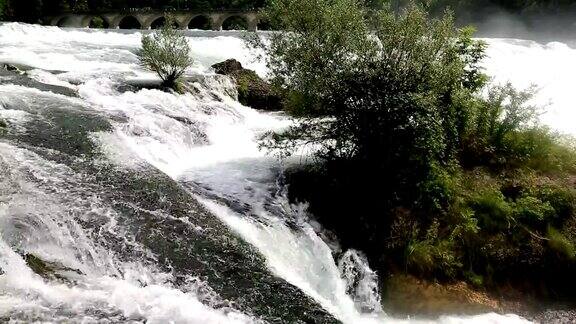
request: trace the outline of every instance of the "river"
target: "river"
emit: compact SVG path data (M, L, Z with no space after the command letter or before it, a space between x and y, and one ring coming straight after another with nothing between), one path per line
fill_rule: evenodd
M370 268L359 251L344 251L340 260L333 260L334 242L327 242L319 225L311 220L304 205L289 205L279 176L286 165L258 150L257 136L264 132L289 126L291 120L279 113L261 113L234 101L234 87L226 77L215 75L209 66L232 57L265 76L266 69L244 45L238 33L187 32L196 62L186 76L195 80L193 93L178 95L132 86L154 79L154 75L141 69L135 54L140 45L140 32L67 29L12 23L0 25L0 62L32 67L26 74L37 82L30 84L12 76L0 76L0 117L8 122L8 132L0 137L0 319L19 321L85 322L216 323L307 322L327 323L335 320L347 323L525 323L516 315L487 314L469 317L448 314L435 321L390 318L381 307L376 274ZM576 134L571 105L576 95L570 88L576 77L576 51L560 41L543 44L525 40L485 38L489 45L484 66L496 83L509 80L521 88L535 83L540 90L534 102L546 105L547 112L542 115L543 122L563 132ZM37 258L48 265L40 276L34 262Z

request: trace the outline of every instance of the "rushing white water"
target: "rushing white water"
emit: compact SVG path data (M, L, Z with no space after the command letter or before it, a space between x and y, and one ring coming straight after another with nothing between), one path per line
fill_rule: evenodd
M542 122L561 132L569 134L576 135L576 125L573 121L576 117L576 94L573 90L573 85L576 81L576 50L561 42L551 42L543 44L528 40L504 39L483 39L488 43L487 56L484 65L488 74L493 77L494 82L499 83L512 82L517 88L527 88L534 84L538 91L535 97L534 103L542 107L544 111L541 117Z
M176 95L155 90L119 91L117 86L125 80L146 80L154 77L138 67L135 52L139 46L141 34L62 29L18 24L0 24L0 62L26 65L36 68L27 74L43 83L65 86L78 91L80 99L57 99L112 117L121 117L128 122L117 122L115 132L93 134L109 157L124 167L137 167L141 160L151 164L188 188L203 204L262 254L272 272L302 290L337 318L346 323L414 322L389 318L381 308L377 288L377 278L359 251L345 251L340 260L334 260L333 251L318 232L316 224L309 220L304 206L290 205L278 181L283 165L259 150L256 139L261 132L286 127L290 121L282 115L257 112L234 101L234 88L227 78L214 75L210 68L211 64L233 57L262 74L266 72L239 38L231 36L204 37L191 34L189 39L196 62L188 75L197 79L196 94ZM155 268L153 262L126 265L101 245L88 239L76 222L61 225L62 215L74 212L73 197L65 201L55 193L43 192L36 182L74 180L74 175L26 151L0 144L0 162L23 169L9 179L0 179L0 188L12 188L1 181L18 181L22 197L37 197L37 201L0 201L0 267L5 273L0 276L0 317L16 309L22 311L49 312L58 305L60 312L54 314L54 318L87 309L98 309L119 315L125 320L146 318L150 322L208 323L251 322L256 320L233 310L212 309L209 302L195 294L204 285L191 274L189 289L184 292L166 283L167 274ZM551 102L544 121L566 132L576 133L574 126L565 121L571 114L570 106L576 94L566 89L576 72L576 51L560 43L543 45L528 41L487 39L490 46L485 66L498 82L510 80L521 87L536 82L542 89L537 98L540 102ZM37 217L44 228L33 229L27 250L72 269L79 269L83 274L75 287L46 283L27 268L21 256L13 251L12 230L19 217ZM519 316L488 314L472 317L446 316L439 319L440 323L523 323ZM42 106L44 98L32 89L5 85L0 87L0 100L24 100ZM94 196L89 201L95 212L103 217L104 229L119 237L123 235L115 226L115 214ZM15 125L26 118L26 113L0 109L0 115ZM22 182L25 173L35 173L35 182ZM146 286L134 284L143 280L147 282ZM40 173L51 168L55 170L47 174ZM119 272L123 274L121 281L115 275ZM82 186L80 179L72 184Z

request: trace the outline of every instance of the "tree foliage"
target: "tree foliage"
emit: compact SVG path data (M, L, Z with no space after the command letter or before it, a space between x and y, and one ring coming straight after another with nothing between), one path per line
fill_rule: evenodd
M360 168L373 170L376 176L386 179L390 191L382 198L401 201L418 200L417 184L430 175L433 164L447 164L459 146L462 120L465 114L464 101L482 86L485 78L478 70L478 62L482 56L483 44L472 40L470 31L455 29L451 15L447 15L441 19L431 19L418 7L412 6L397 18L392 11L366 11L358 0L321 0L304 3L298 0L274 0L266 13L270 20L279 24L286 33L272 35L268 46L264 46L269 58L268 64L275 85L287 93L287 107L294 113L303 117L298 124L282 134L275 134L267 145L272 148L294 149L302 140L320 148L316 156L326 161L354 161Z
M173 18L167 17L164 26L156 32L150 35L142 35L142 48L138 55L140 62L142 66L155 72L162 80L164 87L176 88L178 80L193 63L193 58L191 57L189 44L182 32L173 27Z
M455 27L453 16L447 13L437 18L431 17L420 7L411 4L398 14L386 9L368 9L360 0L272 0L265 12L266 18L284 32L272 34L264 42L253 35L252 44L264 50L274 87L285 94L285 108L296 117L295 125L283 131L267 134L262 141L263 146L284 156L300 152L308 144L315 163L308 170L287 172L291 200L309 200L311 210L326 227L336 232L344 245L365 251L380 272L401 267L415 274L442 279L462 278L477 285L508 279L525 266L527 282L540 277L557 293L569 294L576 285L562 286L559 278L567 279L576 267L573 257L576 238L566 235L576 228L576 193L568 180L576 176L576 153L553 133L538 124L538 109L529 104L535 89L517 90L510 85L489 86L481 68L485 44L472 38L472 29ZM550 261L555 265L543 270Z

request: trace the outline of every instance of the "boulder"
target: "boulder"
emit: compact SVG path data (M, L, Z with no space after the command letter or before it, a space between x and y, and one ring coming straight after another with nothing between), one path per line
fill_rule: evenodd
M257 75L253 70L245 69L239 61L230 59L223 62L215 64L212 66L217 74L225 75L233 78L236 82L238 93L238 100L244 105L261 110L273 111L282 110L282 97L274 91L270 84Z
M2 68L8 71L21 73L20 69L16 66L11 64L4 64L3 63Z
M225 75L229 75L234 72L239 71L244 69L241 63L238 61L234 59L227 59L229 60L212 65L212 66L217 74Z

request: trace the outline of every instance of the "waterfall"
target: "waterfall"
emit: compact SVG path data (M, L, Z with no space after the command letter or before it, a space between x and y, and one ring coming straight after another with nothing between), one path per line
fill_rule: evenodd
M126 321L157 323L256 323L269 321L279 315L269 308L259 307L258 289L276 287L280 299L269 301L271 305L280 305L309 310L315 319L332 317L345 323L433 322L390 318L380 304L377 273L371 270L361 251L344 251L338 255L320 234L321 230L303 205L289 204L284 187L278 181L286 164L297 163L299 158L281 162L259 150L257 137L267 131L285 128L292 122L282 113L262 113L241 105L235 99L235 90L229 78L213 74L209 65L233 57L264 76L267 70L237 36L187 32L196 63L187 74L196 92L180 95L134 86L155 78L139 67L136 56L141 34L107 31L69 30L12 23L0 25L0 62L31 67L26 75L52 90L46 91L0 78L0 118L9 121L9 135L0 138L0 317L25 320ZM543 81L540 101L559 98L544 120L552 124L571 114L565 109L573 94L551 78L559 72L568 85L574 66L560 69L558 60L576 62L576 51L560 43L544 45L525 41L486 39L490 45L485 67L506 81L521 69L510 57L518 54L526 63L532 55L543 55L557 61L519 80ZM518 316L490 314L466 317L455 314L438 318L439 323L524 323ZM256 271L263 282L233 286L217 278L225 274L242 283L244 270ZM154 187L141 196L136 195L149 176L161 182L161 189L178 197L161 196ZM176 239L193 246L192 252L173 255L169 245ZM48 270L41 276L32 264L37 257ZM40 135L43 126L56 124L55 135ZM219 257L232 250L242 263ZM76 143L67 126L86 137ZM573 125L561 124L558 128L571 133ZM35 124L38 137L30 140L30 131ZM276 291L259 290L269 299ZM62 148L57 139L73 142ZM125 178L137 184L122 186ZM146 203L149 196L156 204Z

